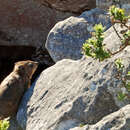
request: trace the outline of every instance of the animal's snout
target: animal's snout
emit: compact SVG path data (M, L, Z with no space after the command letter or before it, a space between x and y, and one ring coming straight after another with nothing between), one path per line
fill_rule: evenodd
M38 66L39 64L40 63L35 61L34 63Z

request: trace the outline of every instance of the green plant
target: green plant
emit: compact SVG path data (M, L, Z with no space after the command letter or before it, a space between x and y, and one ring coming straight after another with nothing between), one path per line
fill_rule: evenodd
M123 62L122 64L122 59L120 58L118 59L116 59L115 63L116 67L118 70L122 70L124 67Z
M130 76L130 72L129 70L127 76Z
M113 7L112 5L109 9L109 13L111 17L114 22L122 22L126 23L127 19L127 17L125 15L125 10L120 8L117 8L117 7L113 5Z
M117 96L118 98L118 100L122 101L126 98L126 94L125 94L121 92L119 92Z
M110 54L113 55L114 55L120 52L124 49L129 45L130 45L130 26L127 25L128 19L129 21L130 16L126 16L125 14L125 10L123 9L118 8L114 6L111 6L109 9L109 13L112 25L117 35L120 39L122 43L122 45L121 45L119 50L113 53ZM123 30L119 33L121 34L119 34L114 25L116 24L119 24ZM123 29L124 28L126 29Z
M87 40L86 41L83 45L82 50L83 50L83 54L87 56L87 57L91 57L100 60L98 61L103 61L104 59L109 58L125 49L126 47L130 45L130 26L127 25L128 19L129 21L130 16L126 16L125 14L125 10L124 10L120 8L114 7L116 6L111 6L109 10L109 13L111 21L113 28L118 36L122 43L118 50L114 52L112 52L108 49L105 49L103 44L104 36L104 32L105 28L100 24L94 26L94 32L92 33L92 37ZM122 59L117 59L115 62L115 64L117 69L118 75L116 76L121 82L122 80L122 87L124 91L122 92L121 90L117 95L118 99L121 101L125 99L126 98L130 98L128 94L129 91L130 93L130 81L128 80L128 76L130 79L130 70L123 78L123 72L124 66L122 62ZM120 33L120 35L118 32L115 27L115 24L119 24L122 29Z
M128 80L130 77L130 71L128 71L128 72L124 77L122 73L123 73L124 69L124 67L123 62L121 58L115 60L115 64L117 69L117 73L116 78L121 81L122 81L122 85L123 91L124 92L120 91L117 96L120 101L125 100L123 99L129 98L128 92L130 92L130 81Z
M130 26L127 25L128 20L130 17L130 16L125 16L125 11L122 9L118 8L114 6L112 6L111 8L110 6L109 12L111 20L112 25L117 35L120 39L122 43L122 44L119 49L120 50L118 50L114 52L112 52L108 49L104 49L103 41L104 39L104 33L105 27L102 26L102 24L95 25L94 28L94 32L92 33L92 37L87 40L86 41L83 45L82 49L84 54L87 56L97 59L99 59L99 61L103 61L103 60L112 56L120 52L124 49L129 45L130 45ZM120 24L121 28L122 28L126 27L124 28L126 29L121 31L122 37L120 35L116 29L114 25L116 24Z
M127 87L125 88L129 91L127 92L130 92L130 82L127 82L125 87Z
M104 48L103 42L104 38L104 30L105 28L101 25L103 24L97 24L99 25L95 25L94 28L95 32L93 33L93 37L87 40L86 41L83 45L82 50L83 48L83 53L86 55L96 59L99 59L99 61L103 61L105 59L110 57L109 52L107 52Z
M78 126L80 127L84 127L86 124L87 123L82 123Z
M7 130L9 127L9 121L5 120L0 120L0 130Z

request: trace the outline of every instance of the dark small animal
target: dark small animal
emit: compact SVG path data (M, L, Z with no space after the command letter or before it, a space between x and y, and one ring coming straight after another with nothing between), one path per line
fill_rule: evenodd
M30 86L30 84L32 76L36 70L38 66L38 63L33 61L28 60L26 61L22 61L16 62L13 70L2 82L0 85L0 120L4 119L4 118L12 116L16 114L20 101L24 93Z

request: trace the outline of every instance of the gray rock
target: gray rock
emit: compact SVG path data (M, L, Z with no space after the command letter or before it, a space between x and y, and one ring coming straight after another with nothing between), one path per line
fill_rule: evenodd
M23 130L20 126L19 124L18 126L18 124L15 117L11 117L13 118L9 119L10 125L8 129L9 130Z
M76 127L69 130L130 130L130 105L126 105L126 106L116 112L113 113L103 118L102 120L97 123L93 125L87 125L83 127Z
M91 58L87 59L83 57L82 59L75 61L69 59L65 59L58 62L53 66L43 71L39 78L25 94L21 103L19 110L17 114L17 120L19 124L23 129L30 130L69 130L77 127L80 130L79 125L82 124L89 124L84 127L86 129L93 128L89 130L91 130L99 127L100 128L108 125L105 121L106 116L116 111L130 103L130 99L126 99L120 102L117 96L118 92L122 91L123 92L122 88L122 84L120 80L116 78L117 70L114 62L118 57L123 59L124 68L123 77L130 69L130 46L128 46L123 51L116 55L110 58L100 62ZM119 49L121 43L119 39L114 31L112 27L106 31L105 36L104 44L113 52ZM116 29L120 32L120 27L116 24ZM128 123L126 122L122 128L125 128ZM113 120L116 116L109 118ZM115 122L118 124L118 118ZM116 126L113 125L112 128L114 129ZM100 125L103 121L104 125ZM126 117L124 116L121 120L122 120ZM108 120L109 123L112 120ZM102 120L103 116L105 118ZM126 93L129 95L130 93ZM124 107L122 110L124 111Z
M67 60L63 60L59 62L55 65L44 71L40 76L36 83L34 88L32 87L25 95L22 102L17 115L17 119L20 125L27 130L68 130L77 126L81 123L95 124L99 121L105 116L117 110L123 106L130 103L130 100L119 101L117 97L118 91L121 91L121 83L118 79L114 78L117 73L114 63L115 59L119 57L124 57L125 70L130 70L130 46L127 53L125 51L119 55L100 63L91 59L84 59L77 61ZM33 95L30 97L30 93Z
M122 92L122 84L120 80L116 78L117 70L114 62L118 58L123 58L124 70L123 77L130 69L130 45L125 50L114 56L102 62L100 62L91 58L86 59L85 57L80 60L75 61L67 59L59 61L53 66L49 68L42 72L42 73L36 82L35 85L30 88L25 95L20 106L19 110L17 114L17 120L19 124L23 128L27 130L69 130L73 128L77 127L81 124L88 124L89 126L97 123L104 117L113 112L118 110L128 104L130 104L130 100L126 99L121 102L117 97L118 92ZM115 37L115 32L112 32L113 28L109 28L111 29L105 32L112 36L112 39L117 39L116 48L119 43L117 37ZM115 47L115 40L107 39L107 44L111 50Z
M103 10L96 8L89 11L87 11L83 13L78 17L71 17L67 19L56 24L53 29L52 29L48 35L48 37L45 45L53 60L56 62L62 59L72 59L76 60L81 58L82 57L81 48L84 42L92 35L89 34L93 31L93 27L95 24L102 23L106 28L107 29L111 26L109 18L107 16L106 12L103 11Z
M96 0L96 6L99 8L107 10L110 6L115 5L125 9L128 14L130 14L130 1L128 0Z

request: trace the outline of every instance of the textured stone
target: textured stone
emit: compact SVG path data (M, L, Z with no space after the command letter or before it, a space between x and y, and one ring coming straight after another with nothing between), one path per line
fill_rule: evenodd
M0 25L0 45L23 45L39 47L39 46L43 46L43 49L46 39L47 35L50 30L58 21L63 20L68 17L74 15L73 13L56 11L55 9L52 9L38 3L32 0L10 0L12 1L6 0L0 0L0 20L1 18Z
M76 127L69 130L130 130L130 105L126 105L126 106L116 112L113 113L103 118L102 120L97 123L93 125L87 125L83 127Z
M43 72L38 79L34 87L33 85L31 88L25 95L22 102L17 115L17 119L19 123L24 129L29 130L64 130L65 126L69 129L77 126L83 123L94 124L101 120L105 116L109 114L130 103L129 99L122 102L118 100L117 95L120 90L121 92L121 83L118 79L114 78L117 73L116 68L114 64L115 59L120 57L125 59L123 61L125 66L125 70L130 70L130 47L127 48L127 52L125 51L119 55L109 59L109 60L100 63L91 59L84 59L77 61L67 60L63 60L59 62L55 65L44 71Z
M89 10L96 7L96 0L36 0L34 1L38 1L44 5L49 7L54 8L61 11L64 11L77 13L81 13L86 10Z
M106 12L105 12L102 10L97 8L95 9L90 10L92 11L87 11L83 13L78 17L71 17L67 19L56 24L53 29L49 32L48 37L46 43L46 47L50 55L55 62L56 62L62 59L72 59L76 60L81 58L82 57L81 48L84 42L91 36L90 34L93 30L93 26L96 24L102 23L106 28L107 29L111 26L109 18L107 16Z
M125 9L128 14L130 14L130 0L118 0L120 1L116 0L96 0L96 6L103 9L108 9L111 5L115 5ZM114 1L115 1L115 2L114 3Z
M19 124L23 128L27 130L69 130L72 128L78 127L81 124L88 124L88 129L90 125L94 127L91 128L95 128L94 124L98 123L102 118L118 110L128 104L130 104L130 100L126 99L122 101L117 98L118 92L123 92L122 88L122 84L120 80L115 76L118 74L117 69L115 65L115 60L118 58L123 58L124 70L123 77L130 69L130 47L128 46L125 50L114 56L102 62L100 62L91 58L83 58L80 60L75 61L67 59L59 61L53 66L49 68L42 72L40 76L33 86L28 90L23 99L17 114L17 120ZM116 44L117 49L118 49L117 45L120 44L117 36L116 38L115 33L111 27L107 32L106 33L110 34L105 38L108 42L106 44L110 50L114 49ZM110 36L113 36L113 39L118 39L113 41ZM128 95L130 94L128 91Z
M8 129L9 130L23 130L18 124L15 117L14 117L10 119L9 118L10 125Z

